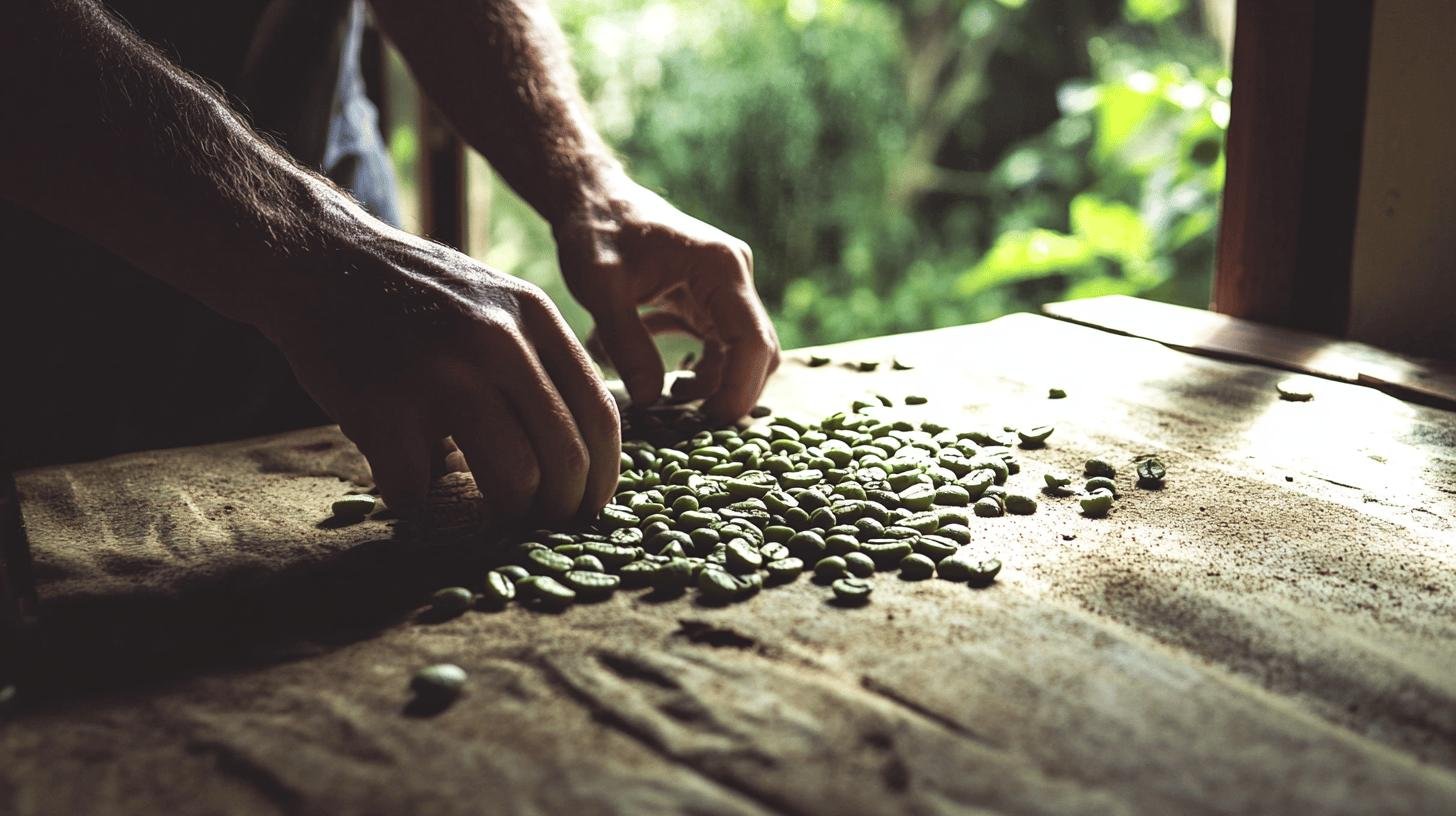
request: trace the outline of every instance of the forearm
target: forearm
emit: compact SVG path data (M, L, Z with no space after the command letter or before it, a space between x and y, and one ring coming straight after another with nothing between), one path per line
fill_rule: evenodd
M429 4L426 12L412 0L372 0L377 15L389 36L401 50L429 98L440 107L468 143L481 152L514 189L552 224L607 206L606 190L621 177L622 169L590 123L561 32L543 0L445 0Z
M12 124L0 128L0 195L91 239L228 316L267 329L272 305L287 300L297 284L288 260L326 247L328 230L341 229L362 215L347 197L260 139L214 92L172 64L88 0L29 0L13 5L0 32L0 106Z

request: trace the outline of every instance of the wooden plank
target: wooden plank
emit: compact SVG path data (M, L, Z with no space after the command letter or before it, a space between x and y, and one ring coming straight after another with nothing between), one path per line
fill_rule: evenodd
M1284 0L1276 3L1240 0L1237 7L1230 123L1227 136L1227 167L1213 301L1215 311L1267 323L1342 336L1349 317L1354 226L1356 222L1372 0Z
M1171 468L1165 490L1141 491L1122 473L1124 496L1108 519L1082 519L1071 500L1044 498L1035 516L975 520L973 540L998 552L1007 567L991 590L876 576L874 601L858 610L829 607L825 589L802 580L725 608L634 592L551 616L515 607L426 626L402 617L279 642L251 640L243 627L213 628L172 647L212 661L189 667L138 651L130 662L154 669L143 685L115 686L123 665L82 650L75 674L103 686L93 695L54 699L0 728L0 788L35 812L300 812L885 813L1440 813L1456 808L1456 413L1405 404L1367 388L1325 381L1309 403L1281 402L1273 390L1283 371L1187 355L1150 342L1023 314L984 324L788 353L763 400L779 413L819 417L868 392L927 395L928 405L887 409L884 414L960 427L1049 422L1058 428L1045 449L1018 452L1023 486L1100 454L1125 469L1135 455L1158 451ZM332 428L21 473L18 480L46 610L121 609L125 597L173 605L170 621L185 620L196 579L356 568L411 541L387 521L329 528L327 504L360 476L360 462ZM429 721L405 714L406 684L415 667L444 659L461 664L472 677L465 697ZM919 364L911 372L806 366L809 351L844 361L899 358ZM415 541L421 558L443 544Z
M1390 353L1362 343L1334 339L1309 332L1272 326L1197 309L1121 296L1107 296L1045 305L1042 311L1053 317L1155 341L1184 351L1258 363L1341 381L1368 385L1403 399L1446 408L1456 407L1456 365L1442 361L1421 359Z

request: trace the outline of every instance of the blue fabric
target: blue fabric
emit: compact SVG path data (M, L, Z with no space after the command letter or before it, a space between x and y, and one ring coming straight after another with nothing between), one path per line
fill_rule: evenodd
M401 225L395 175L390 157L379 128L377 110L366 95L360 60L364 19L362 0L354 0L350 10L340 67L334 109L322 164L322 171L342 187L350 191L370 213L396 227Z

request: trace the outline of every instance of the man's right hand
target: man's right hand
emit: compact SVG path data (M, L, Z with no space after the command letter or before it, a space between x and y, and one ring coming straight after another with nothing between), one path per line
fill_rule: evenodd
M460 253L386 227L366 224L302 271L304 296L281 304L262 328L283 350L301 383L365 455L388 506L407 517L422 510L431 475L431 460L448 438L460 450L496 520L562 523L595 513L610 499L618 478L621 431L616 406L586 354L548 297L536 286L495 272Z

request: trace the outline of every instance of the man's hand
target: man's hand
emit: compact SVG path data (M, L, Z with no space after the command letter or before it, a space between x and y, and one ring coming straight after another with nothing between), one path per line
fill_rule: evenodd
M709 413L720 422L739 418L751 408L778 359L777 339L751 284L752 258L744 243L673 208L659 197L628 180L589 120L561 33L545 0L439 0L424 14L412 0L371 0L377 19L406 58L424 89L470 145L481 151L506 181L552 225L568 287L596 318L598 334L637 403L650 403L660 396L664 368L650 337L652 329L674 327L702 337L705 347L694 384ZM636 311L642 305L660 309L644 323Z
M585 353L550 300L535 286L494 272L458 252L384 227L370 227L346 241L308 277L324 282L317 292L279 310L265 328L289 359L301 383L367 457L382 495L394 510L410 516L422 506L430 480L432 455L457 445L496 519L507 522L528 517L543 523L566 523L592 514L611 498L619 468L620 432L616 406Z
M750 411L779 362L779 342L754 288L751 250L744 242L683 213L652 192L624 179L609 186L594 204L567 213L554 227L563 276L569 288L595 318L597 337L621 375L635 404L650 404L660 398L665 367L651 336L656 331L679 330L697 337L704 345L691 389L679 396L705 399L704 410L715 421L734 421ZM654 308L645 315L638 313L643 306Z

